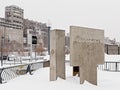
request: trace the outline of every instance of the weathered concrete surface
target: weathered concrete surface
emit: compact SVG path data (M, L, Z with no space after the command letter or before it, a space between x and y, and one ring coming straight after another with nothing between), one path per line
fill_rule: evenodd
M80 78L81 76L80 80L81 80L80 82L81 84L86 80L93 84L97 85L97 64L103 64L104 62L104 32L103 30L88 28L83 27L71 26L70 29L70 62L71 66L79 66L80 68Z
M89 63L87 64L86 64L82 66L78 67L80 68L80 73L79 71L80 77L80 84L83 84L85 80L86 80L91 83L95 85L97 85L97 66L93 65L92 66L92 62L91 64Z
M61 30L52 30L50 33L50 37L51 35L50 40L50 81L53 81L57 79L57 77L59 77L65 79L65 31Z

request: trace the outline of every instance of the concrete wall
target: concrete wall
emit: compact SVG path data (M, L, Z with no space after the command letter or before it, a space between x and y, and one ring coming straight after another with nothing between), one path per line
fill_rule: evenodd
M70 60L70 64L73 66L78 66L82 64L82 60L83 62L85 58L86 59L89 60L90 57L93 57L92 61L97 62L95 63L100 64L104 63L104 32L103 30L88 28L81 27L71 26L70 29L70 56L71 54Z
M54 30L50 31L50 81L53 81L57 79L57 77L59 77L65 79L65 31L61 30Z
M70 29L70 62L71 66L79 66L80 82L82 84L83 84L85 80L86 80L91 83L97 85L97 64L103 64L104 62L104 31L99 29L88 28L84 27L71 26Z

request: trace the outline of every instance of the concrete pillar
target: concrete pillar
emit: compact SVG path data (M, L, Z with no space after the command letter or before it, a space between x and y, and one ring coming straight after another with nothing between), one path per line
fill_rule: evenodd
M83 84L85 80L91 83L92 84L97 85L97 66L96 65L92 65L92 63L90 64L91 63L87 64L86 64L80 67L79 66L80 72L79 71L80 77L80 84Z
M51 30L50 33L50 37L51 35L50 40L50 81L54 81L58 79L56 78L59 77L65 79L65 31L61 30Z

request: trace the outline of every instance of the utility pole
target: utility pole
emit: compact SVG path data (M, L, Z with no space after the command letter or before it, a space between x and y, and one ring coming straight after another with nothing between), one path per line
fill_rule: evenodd
M50 55L50 28L52 27L48 26L48 55Z
M1 37L1 66L3 66L3 41L4 37L2 35Z
M28 36L27 34L27 42L29 46L30 52L30 60L31 62L33 58L32 57L32 36L31 29L28 29L27 32Z
M48 55L50 55L50 35L51 23L49 19L47 24L48 34Z
M6 21L5 19L5 25L4 23L2 23L4 28L2 32L1 41L1 66L3 66L3 48L5 45L4 46L5 42L5 37L6 25L5 27ZM3 41L4 39L4 43Z
M35 61L36 59L36 51L37 39L37 30L36 32L37 28L37 24L36 23L34 28L33 29L33 33L34 31L32 38L32 44L34 44L35 57Z
M33 58L32 57L32 35L30 33L30 60L31 62Z

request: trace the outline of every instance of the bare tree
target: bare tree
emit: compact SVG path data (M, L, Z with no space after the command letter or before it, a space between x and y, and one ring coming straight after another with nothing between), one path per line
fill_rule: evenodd
M39 55L43 55L43 53L45 50L45 48L44 48L42 43L41 43L36 47L36 51Z

